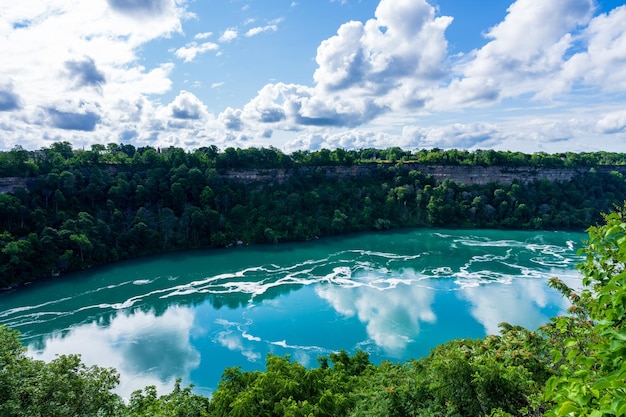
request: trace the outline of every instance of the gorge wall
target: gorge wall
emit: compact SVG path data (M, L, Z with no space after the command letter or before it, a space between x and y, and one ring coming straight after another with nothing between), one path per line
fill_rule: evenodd
M606 173L617 172L626 175L626 166L605 166L573 168L546 168L524 167L486 166L462 166L431 165L407 163L402 165L400 169L407 170L414 170L433 177L439 183L447 179L457 183L472 184L479 184L496 183L509 184L515 181L526 182L543 179L553 182L558 181L562 182L570 180L576 176L593 170L600 173ZM222 174L223 179L248 183L259 182L271 182L282 183L285 179L295 175L308 175L315 173L329 177L348 178L365 175L372 175L380 170L388 168L394 164L362 164L351 166L302 167L291 169L267 169L229 170Z
M20 177L0 177L0 194L12 192L16 188L20 187L27 188L27 184L28 178Z
M526 182L542 179L554 182L558 181L562 182L570 180L577 175L583 174L593 170L600 173L618 172L626 176L626 166L605 166L570 168L547 168L525 167L491 166L467 166L431 165L412 163L406 163L401 165L378 163L368 163L350 166L307 166L285 169L248 169L226 170L220 174L225 181L235 181L249 184L254 183L282 183L288 178L295 176L308 176L312 174L347 179L359 176L367 176L372 175L395 166L403 170L414 170L433 177L439 183L447 179L457 183L472 184L479 184L496 183L509 184L515 181ZM18 187L28 188L28 178L20 177L5 177L0 179L0 193L7 193L12 192ZM115 175L118 171L112 167L110 174Z

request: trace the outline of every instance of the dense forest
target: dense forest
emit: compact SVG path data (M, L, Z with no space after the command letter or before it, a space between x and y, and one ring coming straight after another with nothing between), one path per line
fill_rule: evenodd
M604 217L605 224L588 228L589 239L582 251L583 259L579 266L584 286L578 294L555 278L550 283L572 302L568 315L556 317L536 331L502 323L500 334L474 340L454 340L433 349L428 357L399 364L384 362L379 365L370 364L367 353L359 352L351 356L342 351L318 359L319 367L308 369L286 357L268 355L265 371L243 372L238 368L226 368L216 391L210 399L194 394L191 387L182 388L178 382L172 392L160 396L152 385L134 393L127 404L110 391L119 383L119 376L114 369L84 366L78 356L60 356L48 363L28 358L16 332L0 325L0 416L113 416L126 417L171 416L288 416L293 417L394 416L557 416L626 416L626 327L626 206Z
M323 236L357 231L426 226L498 228L583 229L601 219L600 215L626 199L626 182L620 172L595 170L599 166L626 165L626 155L614 153L523 154L516 152L441 150L404 151L398 148L385 149L299 151L288 155L274 148L226 149L222 152L213 146L189 152L179 148L159 149L120 144L94 145L88 150L76 150L67 142L57 142L42 150L28 151L18 146L0 154L0 177L19 177L23 184L0 196L0 288L10 287L41 278L128 258L165 251L202 247L220 247L239 244L310 240ZM415 163L450 165L551 168L584 168L571 180L559 182L541 180L466 185L448 180L439 182L415 168ZM227 170L250 169L290 169L290 174L278 182L254 182L233 180L224 175ZM369 175L356 175L349 178L325 175L328 166L352 166L364 164L373 167Z

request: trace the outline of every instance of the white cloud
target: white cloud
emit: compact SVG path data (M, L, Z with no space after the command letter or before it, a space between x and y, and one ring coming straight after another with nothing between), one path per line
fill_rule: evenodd
M219 39L220 42L225 43L230 42L237 38L238 34L237 30L233 28L229 28L223 32Z
M20 104L10 112L0 112L0 123L9 122L19 132L23 142L37 148L46 145L41 141L70 140L76 145L110 140L118 134L116 121L123 117L117 110L121 101L135 102L142 96L148 94L161 94L171 88L172 83L169 77L173 65L165 63L149 69L139 64L140 49L146 42L173 34L181 31L181 22L189 16L183 8L168 0L132 4L119 1L89 3L53 0L33 7L32 3L27 7L12 2L0 4L0 55L8 57L0 68L0 80L10 80L11 90L2 88L6 108L16 97ZM0 132L0 142L11 143L14 133ZM143 19L136 18L141 11Z
M229 106L226 110L219 115L218 119L222 124L225 129L232 131L241 131L243 127L241 117L242 111L238 109L234 109Z
M590 21L593 10L593 0L567 0L555 2L545 2L538 0L517 0L508 9L508 13L504 20L490 30L486 35L490 41L483 47L473 52L471 59L459 65L460 76L452 81L448 87L439 91L433 105L435 109L442 110L452 107L480 104L490 104L508 97L516 97L527 93L540 97L548 97L558 91L557 84L554 80L560 73L568 50L574 43L573 31Z
M175 51L175 55L179 58L184 60L184 62L190 62L194 60L197 55L210 51L219 49L219 45L212 42L206 42L199 44L195 42L191 42Z
M194 35L194 39L206 39L212 36L214 34L211 32L204 32L202 33L196 33L198 34Z
M317 58L318 68L315 72L314 78L320 88L327 90L343 90L355 87L365 93L381 96L395 90L402 92L413 92L420 85L430 85L442 76L447 45L444 32L452 21L450 17L435 17L435 9L424 1L402 0L398 1L382 0L375 12L376 18L368 20L365 24L354 21L342 25L336 35L323 42L318 49Z
M208 115L206 107L194 94L183 90L180 93L168 107L171 113L171 116L177 119L185 119L196 120L204 118Z
M255 27L248 30L245 34L246 37L252 37L260 34L264 32L273 31L277 31L277 25L266 25L268 26L260 27Z
M198 86L192 102L181 103L187 92L175 84L178 68L165 57L158 63L147 56L147 43L183 34L183 23L192 16L183 0L111 0L91 4L58 0L40 3L4 2L0 5L0 56L6 57L0 69L0 148L12 148L18 136L23 145L36 149L56 140L71 140L76 146L128 138L143 144L194 144L211 138L212 143L271 145L282 148L391 146L484 147L519 149L524 151L626 149L624 138L623 94L626 88L626 6L622 5L605 14L593 16L593 0L518 0L510 4L505 19L487 31L484 46L454 57L448 55L446 32L453 18L441 15L425 0L381 0L372 19L341 24L334 35L319 44L315 58L316 66L310 86L278 82L265 85L239 109L227 107L214 117L200 101L202 88ZM231 58L217 44L231 42L240 36L236 27L230 27L215 42L206 42L214 32L197 32L193 41L172 52L186 63L211 50L225 63ZM266 26L251 27L248 18L242 38L276 30L282 19L266 22ZM228 88L220 89L225 95L238 81L229 77ZM169 93L168 104L161 104L161 96ZM199 118L173 118L173 114L195 116Z
M609 113L597 122L597 127L600 132L605 133L617 133L626 131L626 110Z
M432 148L436 147L445 149L456 148L468 149L480 147L485 148L489 146L480 146L486 141L490 140L498 131L496 126L489 124L481 123L465 124L455 123L455 124L439 127L424 128L416 126L407 126L403 131L402 136L407 140L404 144L404 148Z
M626 59L626 6L622 5L609 13L595 17L589 24L583 32L582 39L586 44L586 49L582 52L576 53L564 64L561 77L563 86L570 88L578 79L588 86L600 86L605 92L626 92L626 68L623 63Z

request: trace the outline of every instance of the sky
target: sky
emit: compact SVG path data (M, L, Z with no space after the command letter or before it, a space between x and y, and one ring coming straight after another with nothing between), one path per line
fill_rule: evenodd
M0 150L9 150L18 145L30 150L48 147L55 142L68 141L76 148L88 148L94 144L120 143L156 147L176 146L190 150L213 145L224 151L227 147L274 147L288 153L298 150L385 148L396 146L406 149L489 149L544 153L601 151L626 152L626 5L623 1L603 0L164 0L25 0L0 2Z

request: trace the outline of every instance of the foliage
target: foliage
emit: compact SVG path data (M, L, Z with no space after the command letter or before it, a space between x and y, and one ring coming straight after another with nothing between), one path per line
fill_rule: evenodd
M207 412L209 401L207 398L192 393L192 386L182 389L180 385L180 379L176 381L173 391L171 393L158 397L155 386L148 386L142 391L140 390L133 393L128 405L121 413L122 417L168 417L172 416L181 417L199 417L208 416Z
M348 410L354 405L354 399L351 395L362 374L371 367L366 353L360 351L350 358L345 351L330 355L330 366L327 358L320 358L320 368L308 370L298 363L291 362L288 356L284 358L268 354L265 372L243 372L238 368L230 368L226 370L211 402L209 416L288 416L295 417L320 416L340 416L347 415Z
M20 343L17 332L10 330L4 326L0 326L0 416L88 416L115 415L121 404L120 398L109 391L119 383L119 375L112 369L101 368L96 366L86 367L77 355L62 355L47 363L30 359L25 354L25 350Z
M550 379L546 392L547 398L555 402L556 406L550 415L563 416L567 415L588 416L614 415L619 416L626 415L626 316L626 205L605 216L605 225L588 228L589 240L582 252L586 259L578 266L584 277L583 283L585 287L580 295L569 295L574 300L573 315L554 319L554 328L569 335L562 350L554 350L554 360L559 363L560 374ZM572 292L560 286L567 292Z
M412 152L399 149L347 151L339 149L285 154L276 149L243 149L207 147L188 152L178 148L159 149L113 144L93 146L91 150L73 150L68 142L60 142L33 153L19 148L1 154L0 175L28 176L27 188L17 188L10 194L0 194L0 289L78 269L158 252L199 247L227 246L237 243L273 243L314 239L323 236L359 231L421 226L556 229L582 229L596 221L616 203L626 199L626 183L622 175L595 172L587 166L624 163L623 155L605 153L545 155L488 151L424 150ZM566 182L537 181L524 183L472 185L458 184L448 180L438 183L409 163L456 165L485 165L545 167L586 167L578 177ZM239 168L261 177L270 169L278 170L276 180L263 182L237 178ZM369 174L348 176L331 173L334 166L358 165Z

